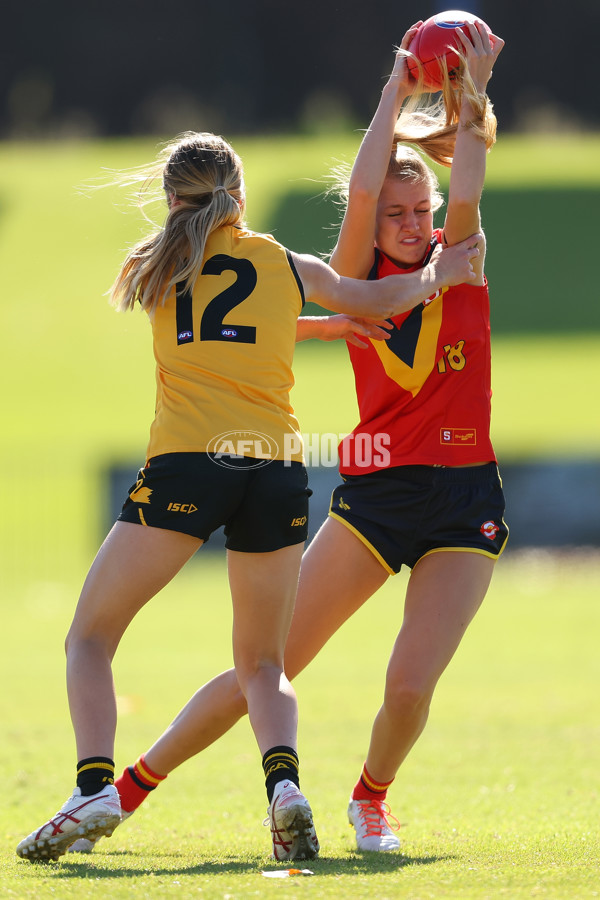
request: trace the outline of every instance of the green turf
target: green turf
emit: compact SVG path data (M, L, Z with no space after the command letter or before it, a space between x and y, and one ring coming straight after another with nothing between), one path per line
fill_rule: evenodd
M0 767L4 793L0 816L2 894L7 897L169 897L294 897L301 891L315 897L406 898L585 898L597 896L599 851L597 827L598 753L597 687L600 669L596 645L600 616L596 599L600 582L599 556L556 556L540 552L503 557L487 599L436 693L430 723L389 794L401 824L402 853L387 856L357 855L345 817L346 800L363 762L371 718L379 704L386 660L400 615L405 576L396 576L340 632L297 682L301 716L300 741L304 788L312 800L322 845L322 858L309 864L316 877L300 882L268 882L259 872L277 867L268 858L268 832L260 825L266 807L258 754L246 720L212 748L171 775L141 810L90 856L37 867L13 856L17 841L61 804L71 786L74 752L65 702L61 641L70 616L76 585L67 581L50 586L32 583L13 595L3 615L5 639L0 664L3 690L0 709L5 738ZM196 686L230 661L230 611L222 559L195 562L135 621L114 664L122 714L117 741L117 765L129 763L147 746Z
M147 160L154 142L113 142L76 145L0 145L0 261L3 277L0 331L3 389L2 404L0 558L3 598L0 715L4 733L1 880L3 897L162 896L246 897L274 893L287 897L306 890L316 897L506 898L597 896L597 656L599 564L578 557L561 560L543 554L501 562L489 599L438 693L432 722L394 790L393 803L403 823L403 856L371 859L355 856L343 816L347 794L363 761L371 715L379 700L392 623L397 623L403 575L391 582L299 682L304 783L315 804L324 851L313 878L296 883L268 882L257 873L269 864L261 819L264 802L256 750L245 722L220 744L180 772L91 861L68 861L41 870L13 859L14 844L45 815L55 811L71 784L74 751L68 725L61 647L81 580L98 545L106 504L105 468L111 461L142 462L154 400L153 367L148 328L143 316L114 314L104 298L125 249L143 228L113 189L85 197L74 190L104 167L120 168ZM116 668L124 713L118 735L119 765L131 760L146 747L195 686L229 662L230 607L221 560L192 567L144 612L124 640ZM501 458L600 455L600 422L589 399L600 376L600 333L590 329L584 334L494 338L494 438ZM340 138L236 140L246 162L252 227L271 229L284 195L320 182L334 158L352 160L360 134ZM490 187L599 187L597 136L556 140L506 138L490 158ZM304 432L347 432L356 422L351 371L342 346L302 344L297 351L294 401ZM166 609L174 627L165 629ZM209 610L211 639L205 640Z

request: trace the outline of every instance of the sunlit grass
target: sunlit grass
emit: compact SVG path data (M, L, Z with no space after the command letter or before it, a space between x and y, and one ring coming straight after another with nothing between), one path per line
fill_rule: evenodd
M3 275L0 339L3 385L2 403L0 561L3 583L3 652L0 656L0 718L4 727L1 886L6 897L172 897L296 896L301 889L317 897L392 898L583 898L597 896L598 723L596 714L599 563L595 557L505 553L486 602L437 693L430 724L393 788L391 800L402 823L402 855L372 859L355 855L345 817L346 799L363 763L373 713L379 705L387 655L401 615L404 574L390 581L299 680L303 783L315 806L323 848L313 879L269 883L259 872L272 865L262 818L266 806L258 756L247 722L240 723L221 743L175 773L143 809L91 858L38 868L16 860L13 847L21 837L61 804L71 786L74 753L64 689L62 645L82 578L99 543L106 500L105 468L111 461L142 462L154 403L153 361L144 315L118 316L104 297L124 252L144 226L113 187L85 196L76 190L103 170L137 165L152 157L156 141L140 140L61 145L0 145L0 261ZM121 646L115 667L122 716L118 734L118 765L126 765L148 746L196 687L230 662L230 602L222 558L207 557L193 564L141 614ZM600 419L594 413L593 390L600 381L600 335L493 339L493 434L499 458L599 455ZM267 230L284 186L310 182L318 193L332 162L352 159L361 136L358 131L345 137L233 139L246 162L251 227ZM598 185L598 136L520 139L506 136L490 155L488 184L498 186ZM293 401L305 433L345 433L357 422L352 375L343 346L302 344L297 349Z
M62 638L72 612L76 583L34 584L16 593L4 616L5 634L12 635L0 659L0 677L9 688L1 695L0 710L6 739L0 765L5 801L0 811L3 895L10 897L95 897L109 890L112 896L247 897L275 890L286 899L301 890L323 898L465 898L596 897L599 838L595 826L598 797L598 725L595 700L600 668L595 642L599 626L600 560L592 554L554 555L540 551L510 555L509 550L499 565L486 601L439 686L427 729L390 790L390 802L401 823L402 852L382 857L356 854L345 816L346 801L363 763L372 718L380 702L386 661L401 615L405 575L391 579L327 646L296 683L299 698L302 784L314 808L322 846L321 859L310 863L312 880L268 883L259 873L277 867L269 858L268 831L261 826L266 804L258 751L246 719L217 744L170 775L141 810L90 856L36 867L13 856L17 841L62 803L73 782L74 752L64 693ZM117 766L129 765L153 740L198 685L230 662L230 609L223 559L197 560L137 618L116 657L115 672L122 713L117 739Z

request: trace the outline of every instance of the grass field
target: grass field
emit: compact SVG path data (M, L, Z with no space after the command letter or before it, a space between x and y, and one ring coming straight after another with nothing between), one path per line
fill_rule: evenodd
M379 704L386 659L400 611L405 576L397 576L339 633L297 683L301 712L300 747L303 765L303 786L313 803L322 845L322 858L309 865L316 877L292 882L267 881L259 872L277 867L268 858L268 832L260 826L265 807L259 757L246 720L215 746L171 775L144 807L92 856L39 867L16 859L13 849L20 838L61 804L71 784L74 754L67 716L60 645L71 614L75 584L66 581L43 590L31 585L12 597L3 614L5 640L0 666L4 689L0 707L5 736L0 768L4 789L1 822L0 880L4 897L170 897L243 898L257 896L336 898L463 898L585 898L598 896L598 742L600 735L597 710L600 559L589 554L560 558L539 551L501 560L488 598L438 689L429 725L389 795L401 824L402 853L383 857L357 854L345 818L346 800L363 762L371 715ZM135 760L199 683L229 662L229 603L222 559L192 565L137 619L116 660L116 678L122 712L117 753L119 767ZM206 610L210 603L210 640L206 639Z
M0 445L0 483L5 513L0 520L0 565L3 599L0 714L3 728L0 885L4 897L177 897L237 898L268 895L343 898L586 898L600 895L597 816L599 767L597 706L600 561L595 554L505 553L487 601L438 691L430 725L393 789L391 800L402 823L403 855L372 859L352 853L352 834L345 824L345 803L362 764L372 715L377 707L392 631L400 617L404 575L394 578L298 681L304 785L314 804L324 853L312 879L272 883L258 874L269 864L267 835L260 825L265 805L258 755L245 721L208 753L171 776L148 805L90 860L68 860L41 870L15 859L13 846L43 817L61 804L71 786L74 751L68 722L61 648L79 586L99 541L106 489L103 473L109 462L142 461L154 402L153 361L144 316L116 316L103 298L126 247L140 234L141 223L111 188L85 197L73 188L93 178L102 167L121 168L147 160L155 142L113 142L94 144L0 146L0 261L3 277L0 323L3 435ZM192 565L140 616L115 662L123 715L118 735L118 766L130 762L144 750L197 685L230 662L230 611L222 559L212 557ZM494 439L500 458L600 456L600 419L589 402L600 379L600 331L579 334L494 338ZM279 198L288 185L321 180L334 158L350 160L360 138L236 140L246 162L252 227L270 229ZM574 139L504 139L493 152L488 183L499 189L551 184L599 187L598 136ZM356 423L352 378L343 346L302 344L297 351L294 403L304 432L346 432Z

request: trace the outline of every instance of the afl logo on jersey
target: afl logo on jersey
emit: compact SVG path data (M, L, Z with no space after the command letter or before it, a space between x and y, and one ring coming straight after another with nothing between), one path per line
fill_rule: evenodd
M226 338L233 338L237 337L237 333L238 334L236 330L232 328L225 328L221 330L221 335Z
M193 340L193 333L190 331L183 331L177 334L178 343L182 343L187 342Z

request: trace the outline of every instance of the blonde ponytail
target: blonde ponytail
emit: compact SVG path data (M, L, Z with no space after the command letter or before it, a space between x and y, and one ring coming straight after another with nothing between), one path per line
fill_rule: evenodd
M462 100L465 96L473 107L474 115L468 126L485 144L488 152L495 142L497 122L492 105L486 93L478 92L469 73L464 56L459 53L460 67L455 77L451 80L445 60L441 61L443 73L443 86L440 99L432 105L422 107L422 95L427 93L424 85L422 64L408 51L400 51L414 60L420 70L416 88L401 112L394 132L394 144L409 143L419 147L434 162L447 167L452 165Z
M143 181L146 188L160 175L169 204L169 210L164 227L143 240L130 250L111 289L111 302L120 310L132 309L137 301L149 312L163 301L174 284L183 281L190 289L200 273L207 239L214 230L222 226L242 224L245 199L242 162L236 153L224 139L212 133L185 133L161 153L164 163L138 170L137 180Z

